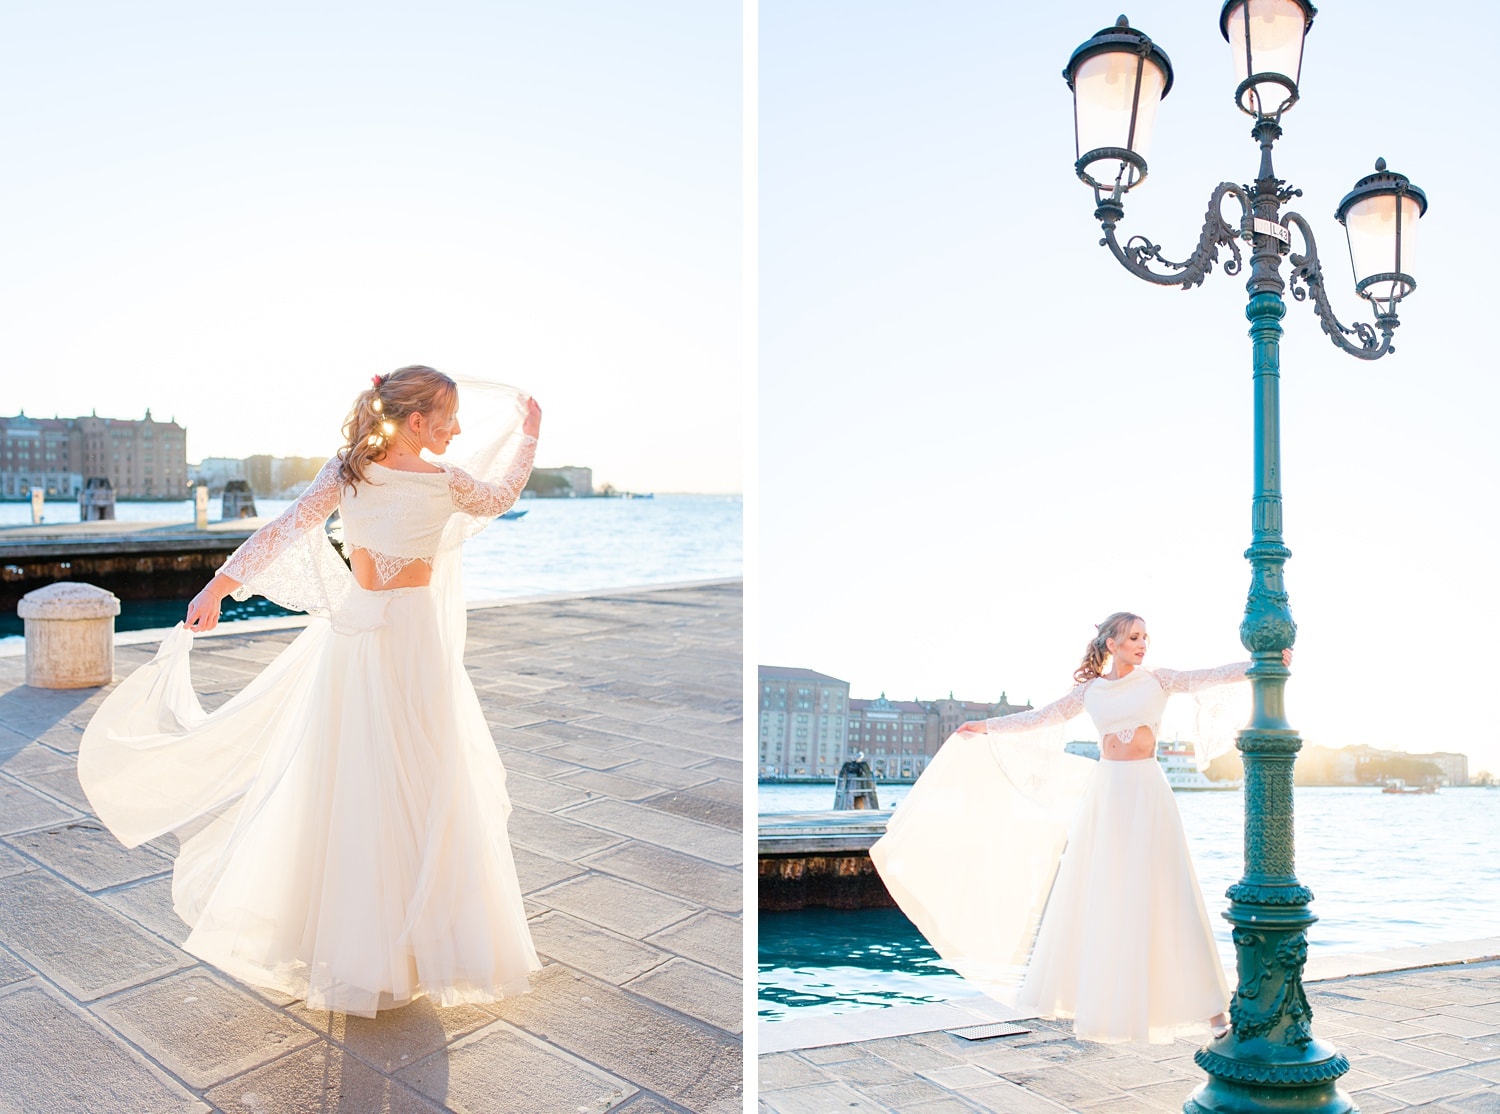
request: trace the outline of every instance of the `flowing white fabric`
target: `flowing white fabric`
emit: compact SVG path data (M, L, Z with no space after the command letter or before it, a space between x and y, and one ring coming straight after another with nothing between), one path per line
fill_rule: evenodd
M1097 1042L1170 1042L1181 1034L1206 1032L1207 1020L1227 1009L1229 990L1172 791L1157 760L1099 761L1070 832L1016 1004L1029 1015L1073 1018L1076 1037Z
M1116 682L1096 677L1046 707L986 721L987 734L958 733L948 738L898 809L870 854L891 896L939 954L976 987L1000 1001L1050 1016L1074 1017L1078 1036L1099 1041L1170 1040L1174 1032L1200 1028L1228 1002L1224 979L1170 789L1154 757L1136 762L1098 762L1062 751L1068 723L1087 710L1101 735L1157 726L1169 693L1198 693L1245 678L1247 663L1200 671L1136 670ZM1153 976L1146 993L1135 975L1100 978L1117 966L1123 972L1149 959ZM1156 939L1166 940L1190 960L1179 966L1157 962ZM1125 948L1115 949L1107 934L1118 925Z
M511 389L459 385L465 426L478 429L470 398L501 404L476 467L410 474L377 468L356 495L340 480L333 460L291 509L251 537L225 566L246 589L321 614L263 672L219 709L205 713L192 688L189 665L193 634L180 627L165 638L154 660L121 683L95 714L80 746L79 777L97 815L129 847L174 829L183 839L173 879L174 908L193 928L184 949L239 978L305 998L310 1007L366 1015L426 995L443 1005L490 1000L525 990L537 964L506 831L510 806L502 763L461 659L466 625L459 574L461 540L514 503L529 471L535 441L519 432L526 397ZM357 538L389 556L430 561L434 576L429 586L375 591L359 588L324 536L324 520L340 507Z

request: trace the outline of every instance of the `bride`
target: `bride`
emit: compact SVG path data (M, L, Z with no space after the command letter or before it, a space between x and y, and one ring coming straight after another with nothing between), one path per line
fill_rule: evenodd
M1140 616L1120 611L1099 625L1066 697L1033 711L963 724L939 750L870 853L889 893L941 956L988 994L1033 1016L1072 1018L1077 1038L1102 1042L1170 1042L1178 1033L1225 1030L1229 990L1171 789L1155 757L1160 721L1170 693L1199 694L1246 678L1249 662L1190 672L1143 667L1150 637ZM1098 763L1061 752L1062 724L1086 711L1103 739Z
M426 995L443 1007L524 992L538 968L506 829L510 808L503 766L462 661L466 616L458 574L461 542L515 503L530 473L540 421L538 404L510 388L465 384L465 397L494 409L485 443L464 468L436 463L460 431L456 381L427 366L410 366L379 377L357 398L344 430L347 442L290 509L251 535L189 606L186 623L167 636L153 661L125 680L97 711L80 745L79 778L99 818L129 848L173 830L183 837L173 876L173 907L192 928L183 948L238 979L304 998L310 1008L367 1016ZM319 616L243 690L214 712L204 713L190 684L188 658L195 633L214 628L224 596L245 599L253 592ZM325 520L339 511L350 564L346 568L325 537Z

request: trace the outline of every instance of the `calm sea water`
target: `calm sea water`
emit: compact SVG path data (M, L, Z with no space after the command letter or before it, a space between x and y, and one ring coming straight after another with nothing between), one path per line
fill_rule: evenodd
M742 498L737 495L659 495L651 499L524 499L517 507L528 512L520 519L498 521L466 543L464 554L465 593L472 601L564 591L587 591L666 582L738 576L742 574ZM123 630L172 625L182 617L184 600L142 604L128 600L116 628ZM192 502L174 503L118 503L117 518L123 521L192 521ZM29 504L0 503L0 525L30 523ZM76 504L48 503L48 522L77 521ZM227 617L283 613L264 601L249 601ZM257 510L267 518L281 512L290 501L257 500ZM19 631L19 622L13 611L0 615L0 634ZM211 519L218 506L211 502Z
M1297 873L1316 895L1312 910L1321 920L1308 931L1311 950L1323 954L1376 950L1494 936L1500 913L1500 789L1454 788L1423 796L1388 796L1372 788L1298 788L1295 793ZM972 992L942 962L905 918L893 910L846 911L818 909L759 916L759 1016L768 1021L848 1012L857 1009L932 1001ZM1234 969L1228 926L1218 915L1225 907L1224 891L1242 872L1243 797L1241 791L1176 793L1195 866L1227 968ZM832 785L762 785L758 795L759 812L818 810L832 806ZM882 808L900 801L910 787L881 788Z

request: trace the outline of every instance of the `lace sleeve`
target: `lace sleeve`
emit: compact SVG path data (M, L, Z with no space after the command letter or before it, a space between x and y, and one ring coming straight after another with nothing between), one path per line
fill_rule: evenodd
M1079 684L1063 698L1037 709L985 720L988 735L1019 731L1060 724L1082 713L1084 709L1084 694L1087 684Z
M1166 669L1151 670L1167 694L1187 694L1192 706L1184 710L1189 718L1187 727L1199 769L1206 769L1210 761L1232 749L1239 728L1249 720L1250 688L1245 683L1250 662L1240 662L1207 669L1181 671Z
M483 517L495 517L510 509L518 499L532 470L537 441L534 437L524 436L513 460L503 476L492 482L478 480L459 467L447 467L451 497L456 508L468 514Z
M341 493L340 462L335 458L330 459L295 503L275 519L260 528L236 549L219 571L241 583L231 594L239 601L257 593L293 610L328 611L342 588L341 581L348 572L323 535L322 528L328 517L338 508Z
M1209 688L1241 681L1246 678L1251 662L1240 662L1201 670L1184 670L1158 669L1152 670L1166 693L1195 693Z

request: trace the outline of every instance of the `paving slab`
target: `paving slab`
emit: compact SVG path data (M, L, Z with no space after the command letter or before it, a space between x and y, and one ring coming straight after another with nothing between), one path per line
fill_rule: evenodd
M0 1045L6 1052L0 1059L0 1102L7 1111L45 1112L49 1114L172 1114L207 1111L209 1106L142 1057L87 1013L45 985L21 984L0 996Z
M55 1111L397 1114L461 1111L623 1110L637 1114L730 1114L744 1103L737 981L725 969L741 938L740 832L724 823L706 824L606 796L584 759L618 761L642 798L722 779L720 772L692 770L709 752L739 746L740 728L722 710L739 702L740 585L723 582L471 610L468 629L481 703L511 777L514 855L539 949L550 961L529 994L485 1005L440 1008L425 999L369 1019L312 1011L285 994L239 983L179 950L189 930L172 912L170 866L179 841L168 835L127 853L99 827L76 783L77 740L107 689L58 694L25 687L21 659L0 657L0 1078L0 1111ZM277 629L226 624L194 645L195 686L209 708L229 698L301 632L289 621ZM116 654L119 677L151 659L156 642L137 631ZM621 726L679 716L668 748ZM562 725L561 734L531 736L505 725ZM727 804L720 787L698 799ZM620 988L659 972L638 991ZM631 810L588 812L596 803Z
M219 1110L241 1114L378 1114L442 1114L450 1109L370 1066L336 1045L321 1041L275 1060L208 1091L205 1096Z
M314 1033L223 978L199 968L156 981L100 1003L95 1011L118 1031L192 1087L206 1088L315 1041Z
M86 1002L192 965L195 960L142 929L113 910L49 874L34 872L0 880L0 942L42 975L76 999Z
M536 852L513 844L512 853L523 892L531 893L552 885L561 880L584 873L585 868L571 862Z
M743 983L739 977L724 975L683 958L673 958L626 984L629 989L729 1032L739 1033L743 1024Z
M690 1110L707 1109L733 1098L731 1109L739 1109L741 1065L738 1039L726 1031L675 1016L643 999L586 976L559 970L544 973L533 993L499 1003L500 1016L512 1024Z
M658 966L670 958L670 953L641 943L627 936L600 930L598 926L560 912L550 911L529 921L538 952L577 971L581 971L618 986Z
M640 841L622 844L584 860L585 865L631 880L686 900L728 913L737 913L742 904L743 881L739 871L707 862L694 856Z
M690 791L673 791L648 798L643 804L659 811L738 832L741 824L741 809L738 797L733 801L725 801L709 795Z
M0 949L0 986L4 986L31 978L36 974L32 969L7 951Z
M638 1092L638 1087L507 1024L499 1022L457 1043L439 1057L432 1057L399 1073L402 1079L419 1091L458 1114L508 1114L519 1111L573 1110L602 1111L614 1108Z
M625 836L708 859L721 865L738 866L742 856L742 842L739 833L662 813L647 807L609 800L597 800L573 807L561 815Z
M712 967L737 978L742 974L743 954L739 920L711 912L702 912L646 938L650 942Z
M37 866L0 842L0 878L37 869Z
M627 936L641 938L685 919L699 910L699 906L602 873L593 872L565 881L532 895L547 905Z
M493 1004L439 1008L427 999L419 999L399 1009L384 1011L373 1018L310 1010L300 1001L291 1001L285 1004L286 1012L324 1040L340 1046L363 1062L383 1072L394 1073L409 1067L476 1030L492 1024L495 1018Z
M0 773L0 835L8 834L67 821L78 817L79 813L75 810L61 806L56 802L22 785L12 778Z
M173 908L171 890L173 880L169 877L156 877L103 894L100 899L104 904L121 913L139 925L175 946L180 947L191 930L176 914Z
M6 840L10 846L86 891L93 892L160 874L171 869L171 859L145 847L126 849L96 820L82 819L70 823L10 836Z

